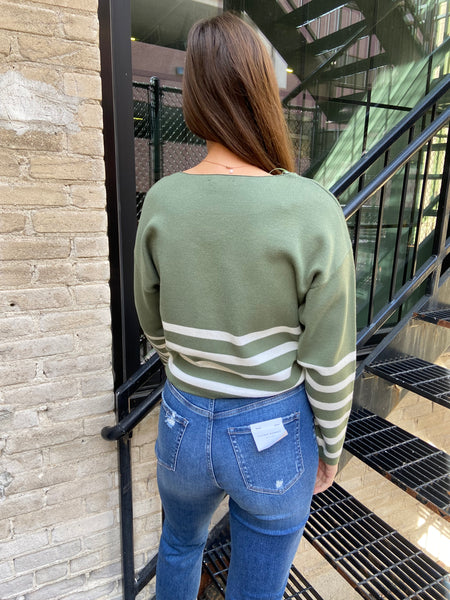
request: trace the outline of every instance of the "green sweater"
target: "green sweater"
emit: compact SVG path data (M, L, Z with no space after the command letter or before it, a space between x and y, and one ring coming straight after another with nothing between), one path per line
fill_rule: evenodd
M152 187L146 197L138 229L135 250L135 301L142 329L165 364L168 379L178 388L192 394L211 398L266 397L292 389L303 382L314 414L321 457L329 464L336 464L341 453L351 404L355 366L355 315L354 264L347 227L337 200L317 183L292 173L275 176L212 175L177 173L163 179Z

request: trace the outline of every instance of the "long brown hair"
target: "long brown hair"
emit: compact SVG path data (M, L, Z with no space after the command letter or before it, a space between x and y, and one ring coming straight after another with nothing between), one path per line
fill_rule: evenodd
M211 19L200 21L191 28L188 39L183 90L183 110L186 123L191 131L205 140L219 142L245 161L267 171L282 167L290 171L294 170L293 152L282 109L273 65L264 45L250 26L233 13L228 12Z

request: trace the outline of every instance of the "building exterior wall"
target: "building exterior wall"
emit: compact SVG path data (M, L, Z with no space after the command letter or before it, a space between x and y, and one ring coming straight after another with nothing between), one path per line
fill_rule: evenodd
M99 437L102 426L114 423L114 415L107 224L105 201L98 10L97 0L0 0L0 357L0 599L69 600L113 599L121 597L121 580L116 447ZM137 446L135 453L136 477L139 482L139 461L148 462L149 451ZM139 548L146 547L142 537ZM152 555L156 543L151 541Z

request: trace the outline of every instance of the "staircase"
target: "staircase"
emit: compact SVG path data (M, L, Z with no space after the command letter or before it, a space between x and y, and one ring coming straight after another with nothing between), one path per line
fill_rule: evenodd
M286 0L274 1L248 0L229 0L226 5L229 9L244 10L285 61L300 82L285 94L283 103L287 110L295 146L300 146L298 166L300 172L319 181L328 187L356 161L359 156L379 138L380 132L388 130L431 89L437 79L442 76L446 41L439 23L439 15L442 15L443 0L434 2L379 0L354 0L346 3L341 0ZM310 155L306 159L304 148L311 146ZM353 149L355 139L359 139L361 145ZM329 155L333 147L334 156Z
M301 3L287 2L283 3L246 0L245 9L250 17L282 56L302 83L288 96L287 101L295 97L303 89L308 89L330 121L348 120L352 111L344 111L339 115L341 108L332 102L341 97L349 104L358 105L367 91L369 82L374 78L372 71L389 64L396 65L418 60L425 55L426 47L418 41L419 30L423 36L423 23L408 22L406 16L409 12L405 5L387 0L375 3L370 0L359 0L355 2L343 2L339 0L329 0Z
M435 523L450 522L450 455L371 411L368 406L388 415L404 394L412 392L447 408L450 394L450 370L431 362L450 348L449 318L450 305L443 302L450 299L450 276L448 272L435 296L419 303L360 365L364 369L356 385L355 404L350 420L345 444L344 465L354 457L379 473L425 507L429 514L436 514ZM442 563L447 558L441 554L436 561L347 491L345 474L340 483L336 483L328 490L314 497L309 520L303 536L363 598L370 600L386 598L400 600L417 598L444 599L450 595L450 578ZM204 587L202 600L224 598L231 547L226 516L216 528L209 540L204 557ZM301 572L302 552L292 567L284 599L323 598ZM421 356L429 354L430 362L420 357L398 358L404 348L417 351ZM396 510L408 510L401 501ZM345 596L333 595L336 600L346 600ZM399 375L398 362L404 367Z

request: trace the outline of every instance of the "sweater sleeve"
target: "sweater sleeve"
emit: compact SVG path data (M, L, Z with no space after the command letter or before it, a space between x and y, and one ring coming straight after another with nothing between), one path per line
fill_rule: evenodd
M316 433L319 446L319 456L330 465L337 464L342 450L347 424L351 409L355 371L356 354L355 349L356 328L355 315L355 277L353 257L350 249L339 267L311 286L299 310L299 319L303 330L299 340L298 362L305 370L305 387L310 404L315 417Z
M144 334L158 354L163 364L167 364L168 356L160 312L160 281L158 272L152 258L150 241L152 229L141 220L138 228L134 252L134 290L135 304L140 324Z

